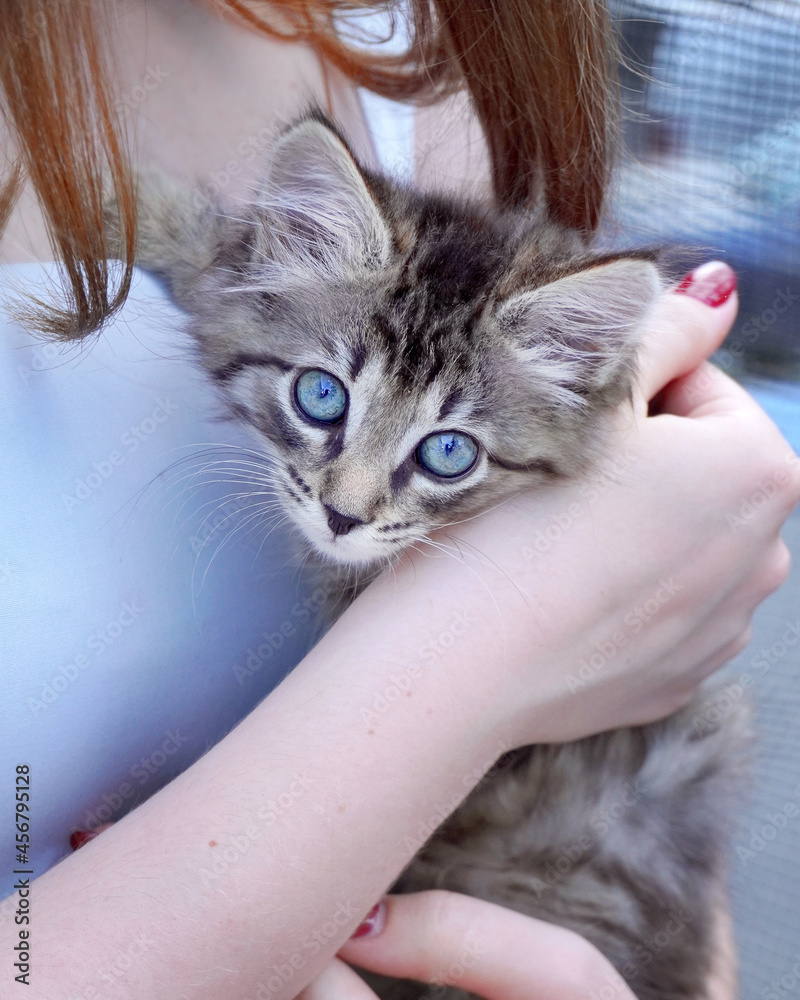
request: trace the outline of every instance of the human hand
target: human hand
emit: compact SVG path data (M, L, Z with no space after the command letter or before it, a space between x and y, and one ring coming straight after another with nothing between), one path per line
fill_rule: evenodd
M611 985L615 1000L634 1000L634 995L614 967L589 942L573 932L473 897L442 891L430 891L384 898L371 922L370 934L351 939L338 955L296 1000L374 1000L376 994L345 962L380 974L443 986L450 985L491 1000L584 1000L594 992L605 997Z
M717 294L733 276L725 264L699 268L688 294L665 293L645 334L634 407L619 414L606 458L578 484L531 492L484 515L439 534L437 540L462 554L460 560L410 558L416 583L429 576L430 593L443 593L470 623L463 683L482 685L487 694L487 711L497 708L496 726L510 734L510 743L563 741L618 726L644 723L666 715L688 701L698 684L746 645L753 609L786 579L790 559L778 531L800 497L800 462L769 418L744 390L704 360L722 341L733 323L737 307L735 293L713 308L690 296L699 285Z

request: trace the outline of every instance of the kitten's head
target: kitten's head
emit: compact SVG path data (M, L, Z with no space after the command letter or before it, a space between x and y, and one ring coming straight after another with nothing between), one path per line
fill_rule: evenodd
M660 289L659 273L648 258L590 253L575 235L519 214L497 214L483 207L414 193L361 168L338 133L321 116L310 115L285 132L272 151L261 192L244 219L218 231L214 265L202 275L188 304L204 362L237 413L265 439L275 462L287 512L315 550L345 564L370 564L391 556L440 525L461 520L524 487L580 474L595 451L606 415L630 394L639 327Z

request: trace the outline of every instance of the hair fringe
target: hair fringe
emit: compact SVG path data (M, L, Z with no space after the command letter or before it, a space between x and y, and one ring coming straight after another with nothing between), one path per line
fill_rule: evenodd
M18 160L0 200L9 212L19 191L21 175L31 182L42 210L50 242L60 263L65 303L61 306L36 300L20 318L57 340L72 340L99 329L124 303L131 284L136 219L133 179L113 109L104 52L97 26L97 3L92 0L20 0L4 4L3 36L0 46L0 83L3 89L5 115ZM103 223L103 193L106 174L119 204L122 234L119 247L125 259L120 278L113 282L111 277L119 274L119 265L110 264Z

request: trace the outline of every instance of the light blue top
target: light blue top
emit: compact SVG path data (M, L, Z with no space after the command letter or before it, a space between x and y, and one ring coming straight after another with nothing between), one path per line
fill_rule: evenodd
M181 331L182 318L150 276L136 271L133 291L118 319L95 340L67 350L35 341L0 305L0 679L0 779L5 783L6 821L0 824L0 897L12 891L14 855L13 802L15 764L28 763L31 773L32 868L38 876L69 851L69 833L124 813L194 761L248 713L302 656L311 642L313 593L301 584L292 545L283 531L256 503L241 480L258 471L257 465L213 465L225 461L252 462L253 439L234 423L219 421L224 409L191 356L191 345ZM54 267L30 264L0 268L0 295L12 285L29 293Z

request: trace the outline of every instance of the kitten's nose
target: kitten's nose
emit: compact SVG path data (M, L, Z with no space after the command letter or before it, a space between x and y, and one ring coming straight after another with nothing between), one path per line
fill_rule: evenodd
M347 515L341 513L327 504L323 504L328 514L328 524L335 536L346 535L354 527L365 523L363 520Z

